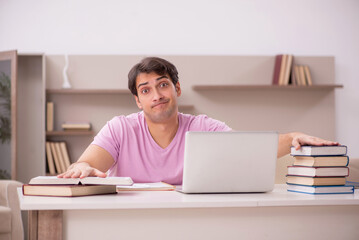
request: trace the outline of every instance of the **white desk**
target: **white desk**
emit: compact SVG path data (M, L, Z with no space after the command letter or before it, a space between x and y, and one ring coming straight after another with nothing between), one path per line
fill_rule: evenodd
M20 206L22 210L30 210L30 237L35 238L47 238L55 236L59 238L72 239L142 239L285 239L359 239L359 193L338 195L324 195L318 196L286 192L286 185L276 185L274 192L259 194L197 194L189 195L176 192L123 192L113 195L92 196L72 198L23 196L19 188Z

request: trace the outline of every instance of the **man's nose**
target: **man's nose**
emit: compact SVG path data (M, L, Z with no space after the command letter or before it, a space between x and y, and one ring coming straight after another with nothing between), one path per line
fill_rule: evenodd
M162 99L163 97L163 96L159 90L157 89L156 89L152 92L154 93L153 96L153 101L157 101Z

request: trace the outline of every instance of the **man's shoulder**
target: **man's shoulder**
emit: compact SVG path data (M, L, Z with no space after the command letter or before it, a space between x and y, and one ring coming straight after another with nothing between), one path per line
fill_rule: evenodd
M109 122L112 125L120 125L135 126L139 124L143 118L143 113L141 112L136 112L138 113L134 113L127 115L121 115L113 117Z
M190 114L180 113L179 114L183 120L190 121L205 121L209 120L210 122L211 120L218 121L216 120L211 118L204 114L194 115Z
M204 114L196 115L185 114L181 113L180 115L184 126L186 126L187 130L192 131L214 131L223 130L227 131L231 129L225 124L225 123L207 116L207 115Z

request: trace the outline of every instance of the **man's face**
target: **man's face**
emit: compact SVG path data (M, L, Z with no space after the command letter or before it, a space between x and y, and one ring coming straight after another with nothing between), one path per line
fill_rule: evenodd
M137 77L136 81L137 95L139 96L135 96L136 102L138 107L142 109L147 119L155 123L162 123L167 121L177 113L178 109L177 102L177 97L181 96L181 91L179 81L175 86L168 75L159 75L153 72L149 73L140 73Z

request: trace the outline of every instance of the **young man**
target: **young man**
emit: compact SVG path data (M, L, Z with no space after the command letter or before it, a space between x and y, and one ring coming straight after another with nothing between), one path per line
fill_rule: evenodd
M163 181L173 184L182 184L185 132L190 131L232 131L225 123L210 118L204 115L194 116L178 112L177 98L182 94L176 67L169 62L160 58L153 57L144 59L133 67L128 74L128 86L134 97L138 107L143 111L126 116L117 116L107 123L98 134L76 163L72 164L67 171L59 176L64 178L93 176L106 177L108 172L108 176L130 176L136 182L154 182ZM337 145L337 143L306 135L302 133L295 132L286 134L280 134L278 146L278 157L288 154L292 145L299 149L301 145Z

